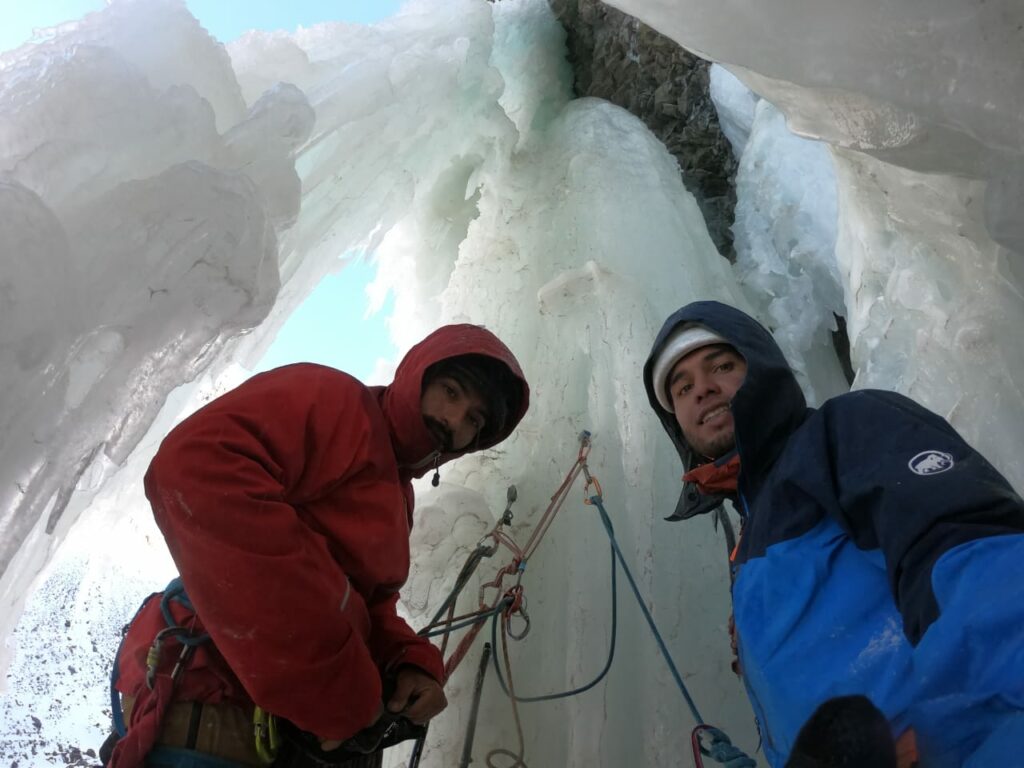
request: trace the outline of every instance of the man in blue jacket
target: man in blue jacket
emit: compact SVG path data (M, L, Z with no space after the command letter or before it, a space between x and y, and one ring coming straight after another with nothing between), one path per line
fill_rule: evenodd
M745 313L715 302L697 302L680 309L665 322L643 370L650 402L678 451L686 471L683 491L672 519L687 519L732 499L742 518L742 531L732 560L734 617L742 672L771 766L782 766L789 759L800 728L821 704L837 697L866 696L887 717L894 738L917 750L922 768L1024 765L1024 504L1006 480L943 419L897 393L859 390L829 400L819 409L809 409L793 374L771 334Z

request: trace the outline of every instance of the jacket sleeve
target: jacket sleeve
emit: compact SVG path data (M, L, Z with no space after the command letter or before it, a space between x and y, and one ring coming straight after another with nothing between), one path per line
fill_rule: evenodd
M939 606L933 584L934 569L945 554L967 543L1024 531L1024 503L1004 478L943 419L906 398L895 393L865 390L851 393L828 403L828 453L838 498L840 521L860 549L879 548L884 555L889 581L908 638L915 646L946 606Z
M189 595L214 642L253 700L262 707L323 738L345 739L374 721L382 696L379 672L367 647L371 620L366 604L329 552L327 542L286 499L301 498L308 476L344 478L359 470L362 437L370 428L367 391L351 377L320 366L295 365L256 376L189 417L166 437L145 478L146 492Z
M371 633L370 648L375 660L380 668L386 671L390 671L402 665L408 664L419 668L443 685L445 681L444 661L439 651L427 638L419 637L397 613L398 592L393 593L371 603L369 607L371 619Z

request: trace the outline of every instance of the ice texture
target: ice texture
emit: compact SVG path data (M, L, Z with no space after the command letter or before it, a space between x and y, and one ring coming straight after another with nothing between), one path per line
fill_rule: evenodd
M709 83L710 93L714 102L722 131L730 143L736 156L740 158L752 130L759 97L723 66L713 64L709 69Z
M766 100L758 100L737 175L737 201L735 226L736 274L763 322L774 331L775 337L793 367L812 406L848 389L833 343L832 334L837 328L836 316L845 316L844 292L836 259L837 205L836 178L831 155L823 144L796 136L787 129L781 113Z
M1024 6L1011 0L965 4L949 0L892 4L827 2L813 6L792 1L752 6L739 0L611 0L612 5L643 20L690 50L719 63L781 111L793 132L822 141L831 151L838 181L838 236L835 257L843 289L857 387L883 387L907 394L943 415L1020 489L1024 487L1024 464L1018 457L1024 430L1024 391L1017 385L1021 348L1008 340L1024 318L1024 230L1019 212L1024 208L1024 76L1020 55L1024 41Z
M104 735L105 682L97 670L110 660L110 633L140 599L174 574L139 483L160 438L177 420L242 379L310 288L356 252L372 253L379 266L371 301L396 297L389 328L401 352L442 322L482 322L517 353L533 388L533 407L512 440L443 468L440 487L420 484L404 610L414 626L423 625L451 585L462 559L502 513L509 484L518 486L513 533L522 542L576 456L579 431L594 432L590 466L599 478L624 553L704 715L752 754L758 741L741 685L730 672L725 542L708 519L673 525L660 521L676 501L681 467L644 395L639 370L664 316L688 301L713 297L751 311L774 330L814 401L846 388L829 338L835 313L847 319L857 386L894 387L945 414L1021 487L1024 469L1014 458L1022 440L1021 280L1020 73L1009 30L992 24L993 12L1013 21L1021 11L999 2L956 15L951 2L930 9L839 7L806 14L791 3L772 10L650 0L615 2L686 45L723 63L758 95L716 67L711 80L728 135L739 153L736 265L718 256L673 158L637 119L600 99L573 99L562 31L543 0L419 0L372 28L332 22L289 34L252 32L222 47L175 0L116 0L104 10L0 57L0 447L0 623L12 626L31 580L39 585L12 640L7 694L0 700L0 759L22 760L43 740L32 765L64 765L63 746L96 747ZM577 699L522 706L527 765L676 765L687 752L691 719L621 579L616 661L606 681ZM533 630L510 650L518 692L531 695L584 684L602 667L610 638L609 545L597 518L577 487L523 576ZM479 645L449 683L450 708L433 724L424 766L453 765L460 753ZM473 757L517 745L511 712L490 675ZM347 344L358 329L342 328L336 343ZM386 382L391 360L374 377Z

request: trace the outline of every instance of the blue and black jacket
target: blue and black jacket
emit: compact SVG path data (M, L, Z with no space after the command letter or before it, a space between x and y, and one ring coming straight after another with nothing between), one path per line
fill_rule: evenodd
M784 764L800 727L820 703L834 696L864 693L889 717L895 736L912 726L926 768L1024 764L1024 504L1005 479L942 418L898 394L864 389L833 398L818 409L809 409L793 374L771 334L743 312L712 301L689 304L670 317L659 334L643 372L650 401L688 470L701 461L690 452L673 415L661 409L651 385L653 363L670 333L682 323L699 323L728 340L747 361L747 376L731 402L740 467L736 504L744 522L734 561L733 606L745 683L762 732L765 755L774 767ZM720 499L706 499L688 485L671 520L711 510Z

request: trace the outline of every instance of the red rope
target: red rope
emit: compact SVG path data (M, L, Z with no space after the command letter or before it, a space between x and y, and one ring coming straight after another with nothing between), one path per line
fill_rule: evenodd
M589 441L584 441L576 461L559 486L540 520L535 527L525 547L520 549L508 534L501 530L501 522L497 524L488 535L496 544L506 547L512 554L513 558L511 562L496 572L495 578L479 587L479 611L494 610L503 598L503 580L506 575L517 575L521 577L522 566L536 550L564 502L573 483L583 470L589 450ZM483 621L472 626L445 662L446 679L450 677L469 651L485 622ZM514 606L505 611L506 617L516 612L522 604L522 588L517 584L518 590ZM485 600L485 592L492 587L496 593L494 600L488 604ZM452 624L459 619L453 618L454 604L443 624ZM446 635L442 645L442 654L447 648L447 639Z

